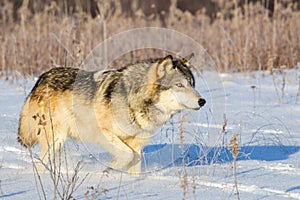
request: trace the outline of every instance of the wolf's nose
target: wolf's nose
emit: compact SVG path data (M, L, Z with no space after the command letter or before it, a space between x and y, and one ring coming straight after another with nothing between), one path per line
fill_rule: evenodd
M198 100L199 107L200 105L201 107L205 105L206 101L205 99L201 98Z

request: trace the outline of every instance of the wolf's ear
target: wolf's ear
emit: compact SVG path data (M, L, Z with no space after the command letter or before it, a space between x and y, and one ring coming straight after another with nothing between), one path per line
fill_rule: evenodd
M166 73L173 68L173 61L172 63L173 57L170 55L169 55L165 57L158 62L157 69L157 77L159 78L163 77Z
M182 59L183 65L184 63L187 67L191 67L191 61L194 57L194 53L191 53L191 54Z

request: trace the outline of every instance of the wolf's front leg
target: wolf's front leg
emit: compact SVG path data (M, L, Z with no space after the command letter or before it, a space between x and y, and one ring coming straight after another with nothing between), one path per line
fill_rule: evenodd
M133 176L139 176L141 175L142 161L142 151L140 150L139 152L135 152L133 161L130 164L129 162L128 169L128 173Z
M145 145L150 141L151 137L146 134L144 134L137 137L135 137L127 138L126 142L130 148L134 151L134 157L132 161L132 162L129 163L127 167L128 168L128 172L133 176L139 176L141 175L142 161L142 150Z

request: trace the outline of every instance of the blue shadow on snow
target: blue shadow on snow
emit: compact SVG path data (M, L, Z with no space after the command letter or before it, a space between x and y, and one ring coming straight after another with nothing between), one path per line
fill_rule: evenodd
M184 144L182 149L179 144L158 144L156 145L149 145L144 147L143 152L143 158L144 166L154 165L156 163L165 167L171 166L182 165L183 160L186 166L190 166L205 165L213 163L222 163L234 161L230 151L227 147L215 147L199 146L192 144ZM236 160L259 160L268 161L285 160L291 155L299 151L300 150L300 146L277 146L243 146L238 150L239 154Z

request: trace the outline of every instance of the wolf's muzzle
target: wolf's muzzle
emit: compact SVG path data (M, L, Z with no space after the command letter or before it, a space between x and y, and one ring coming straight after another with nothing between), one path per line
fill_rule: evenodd
M199 106L201 107L205 105L206 101L206 100L202 98L201 97L198 101Z

